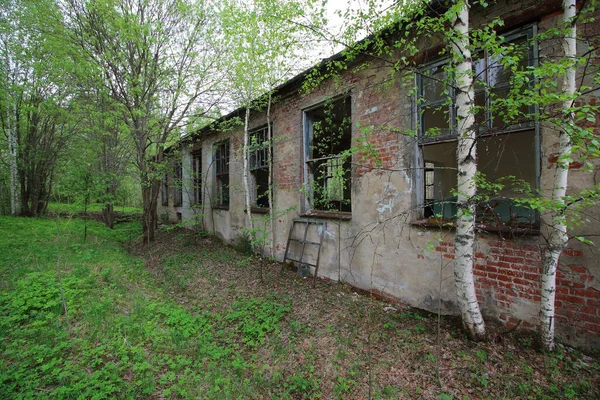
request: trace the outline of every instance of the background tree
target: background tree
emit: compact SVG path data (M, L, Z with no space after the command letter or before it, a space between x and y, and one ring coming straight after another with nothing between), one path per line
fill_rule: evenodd
M15 215L20 208L20 214L28 216L38 216L44 213L50 197L57 159L67 137L72 132L76 125L70 114L72 93L74 88L72 84L76 68L76 56L66 39L62 17L55 3L51 1L14 0L3 3L3 18L0 24L1 49L4 60L0 96L2 107L2 126L7 138L10 171L11 211ZM17 189L21 198L17 200Z
M164 151L170 140L175 140L194 112L204 113L213 106L215 85L222 78L218 68L219 54L215 43L212 8L209 4L180 0L159 0L150 2L97 0L68 0L64 6L74 41L80 45L91 62L95 63L102 75L104 86L108 89L113 100L118 103L135 149L135 163L140 173L143 207L143 232L145 244L152 241L158 221L156 209L162 175L159 170L164 160Z

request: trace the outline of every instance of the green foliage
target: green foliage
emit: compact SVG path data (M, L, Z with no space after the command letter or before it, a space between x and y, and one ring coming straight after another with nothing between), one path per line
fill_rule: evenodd
M264 344L267 334L279 332L278 321L291 310L290 304L284 305L269 299L246 299L242 301L237 301L232 304L231 311L225 317L226 320L234 323L236 332L241 336L241 342L248 346L253 347Z
M0 398L32 398L44 393L53 398L110 398L114 397L149 398L158 391L166 396L195 397L217 397L223 393L251 393L250 381L240 378L254 368L252 360L243 350L263 346L269 337L278 334L283 319L291 308L289 301L283 305L275 298L242 298L232 304L230 309L193 313L172 301L162 294L140 262L125 254L117 241L127 237L129 226L121 224L111 231L96 223L89 223L90 240L83 242L83 222L76 220L40 220L1 218L2 226L7 230L0 241L0 270L5 278L0 288ZM189 254L181 254L164 261L163 267L171 284L174 276L198 265L198 258Z

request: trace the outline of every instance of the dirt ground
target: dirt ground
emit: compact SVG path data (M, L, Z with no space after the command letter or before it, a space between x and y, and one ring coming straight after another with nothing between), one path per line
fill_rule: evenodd
M265 380L286 383L293 398L347 398L500 399L563 398L600 399L600 365L595 355L585 355L574 349L561 345L554 354L544 354L538 350L532 333L512 332L506 333L505 329L488 323L489 340L481 343L469 342L462 331L457 318L443 317L420 311L401 304L391 304L378 300L347 285L319 279L312 287L312 279L301 278L292 270L274 262L242 253L216 239L185 230L160 231L155 245L149 250L141 246L131 246L129 250L144 261L146 266L177 302L192 312L228 308L235 300L253 297L275 299L292 305L279 332L271 335L265 345L253 349ZM271 389L266 387L256 397L273 397Z

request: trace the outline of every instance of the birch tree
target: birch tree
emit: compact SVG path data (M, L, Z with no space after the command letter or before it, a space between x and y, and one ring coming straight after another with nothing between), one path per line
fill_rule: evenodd
M249 159L252 148L273 146L271 111L273 89L285 79L300 71L307 64L306 49L308 43L307 34L296 21L301 18L310 18L314 11L311 5L293 1L282 3L271 0L251 1L231 0L221 3L221 15L230 65L228 69L229 81L237 104L244 108L243 135L243 177L245 209L249 231L252 241L256 233L251 212L253 198L250 185L250 170ZM265 110L267 137L267 143L252 143L248 133L251 114ZM267 163L269 167L268 188L269 212L271 239L275 241L274 234L275 209L272 186L272 152L269 150ZM274 256L274 246L271 247L272 256Z
M19 67L18 62L14 57L15 51L13 47L17 30L8 15L10 8L9 6L1 11L2 29L0 36L2 56L4 62L3 66L2 95L2 107L4 110L2 121L3 130L7 140L9 159L9 183L11 215L17 215L19 210L18 172L17 167L17 126L16 122L17 112L17 98L15 92Z
M459 0L452 13L452 24L454 32L452 46L452 60L456 64L455 75L457 124L456 128L457 142L457 208L455 246L455 259L454 274L458 303L461 313L463 325L472 338L478 340L482 339L485 333L485 325L480 310L475 291L473 269L475 238L475 207L477 163L477 148L476 144L477 134L475 125L474 106L474 91L473 68L470 48L469 29L469 5L468 0Z
M565 208L565 197L568 185L569 163L572 156L572 145L571 136L574 132L575 118L573 109L574 97L576 90L576 57L577 53L576 6L576 0L563 0L563 23L564 37L562 41L563 56L566 64L562 85L562 89L564 100L562 107L564 115L564 128L559 132L558 151L558 158L555 169L552 196L555 205L550 214L550 233L547 243L547 248L543 258L541 285L541 319L540 329L542 345L546 350L553 351L555 346L554 335L555 296L556 292L556 272L560 254L566 246L568 241Z

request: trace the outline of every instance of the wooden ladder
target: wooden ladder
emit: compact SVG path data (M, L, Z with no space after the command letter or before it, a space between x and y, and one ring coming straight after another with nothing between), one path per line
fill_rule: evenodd
M318 220L298 218L299 219L293 219L290 229L284 257L283 261L282 270L287 260L298 263L298 267L303 266L311 266L315 268L315 272L313 278L313 287L315 286L319 265L321 249L326 228L326 222ZM306 245L315 246L317 247L317 252L316 263L312 264L304 260ZM291 242L301 243L301 250L299 258L295 259L288 256ZM309 227L314 224L318 234L319 241L317 242L307 240ZM300 225L304 224L304 230L302 239L293 237L294 228L296 224Z

